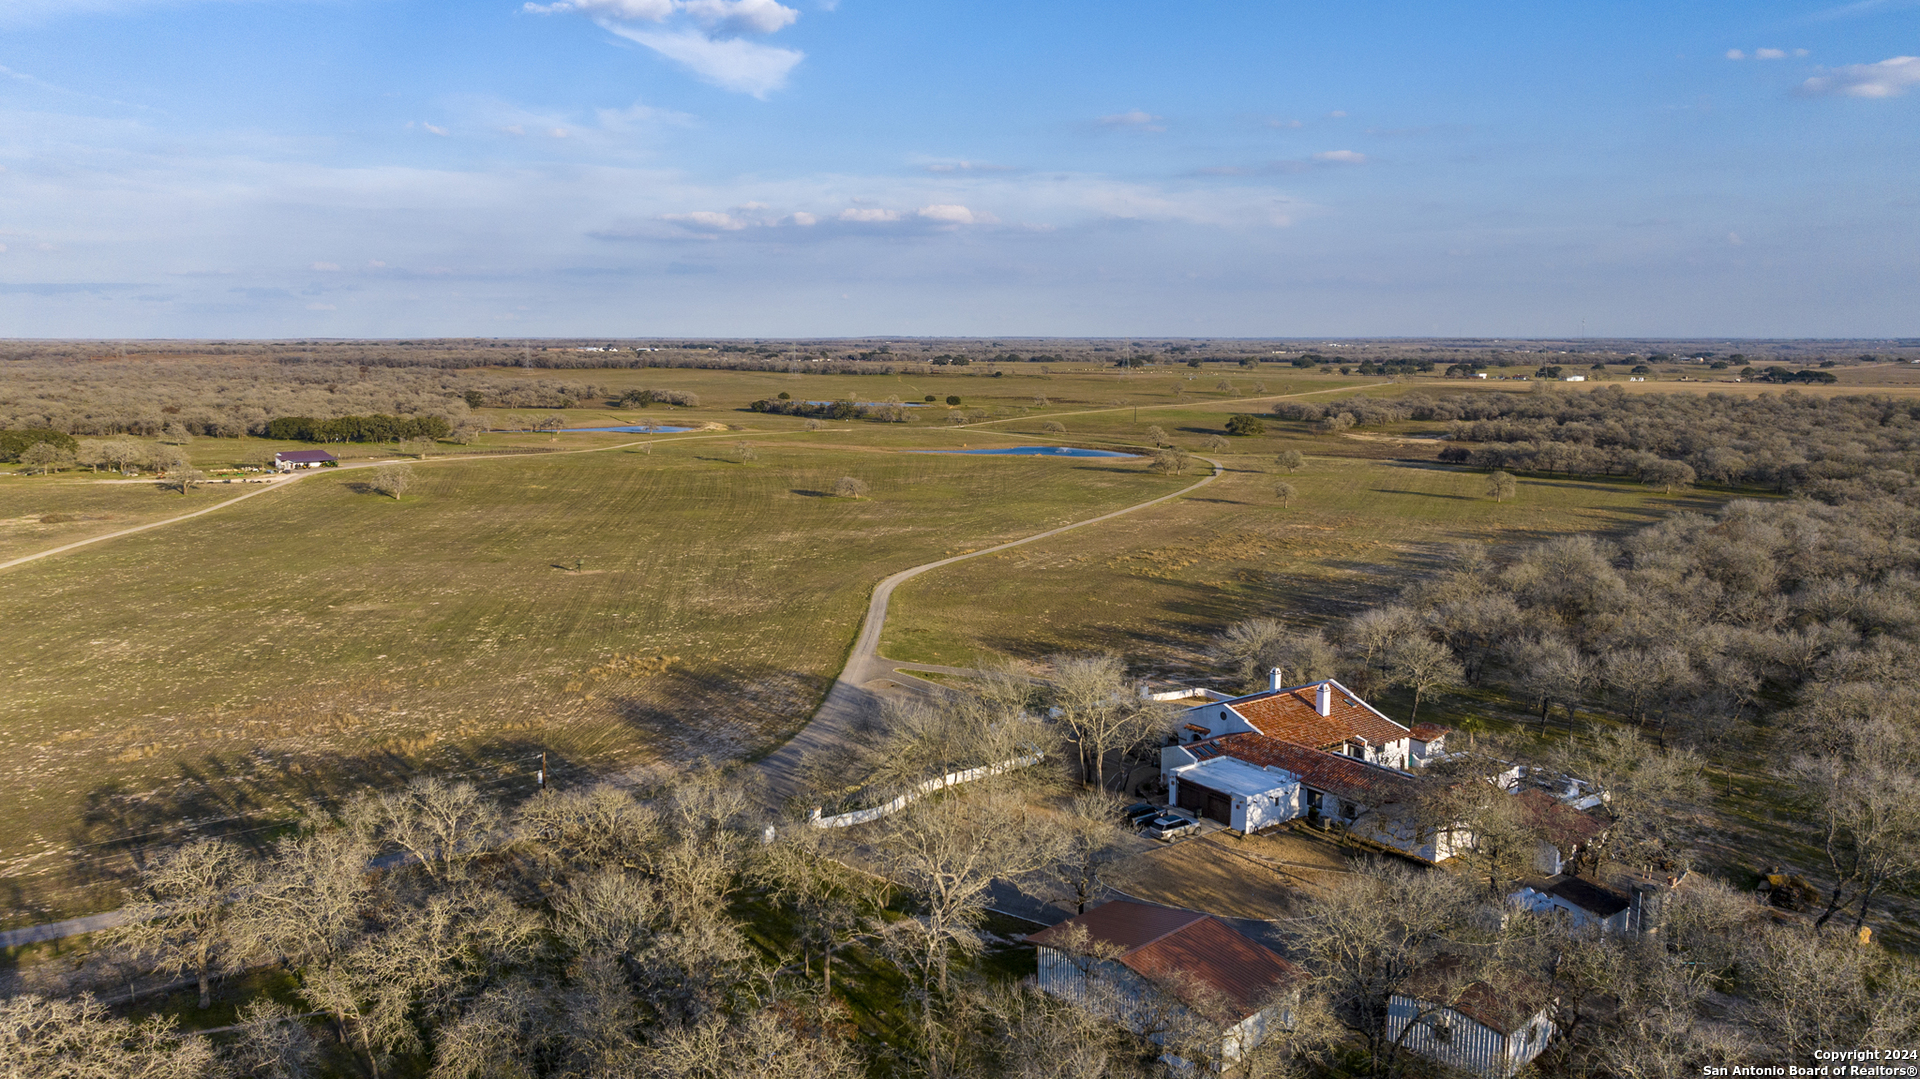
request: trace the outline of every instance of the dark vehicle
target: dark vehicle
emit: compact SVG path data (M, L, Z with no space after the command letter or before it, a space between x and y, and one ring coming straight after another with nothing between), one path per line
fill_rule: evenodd
M1127 807L1121 812L1128 826L1137 830L1149 819L1161 813L1161 808L1148 803L1140 802Z

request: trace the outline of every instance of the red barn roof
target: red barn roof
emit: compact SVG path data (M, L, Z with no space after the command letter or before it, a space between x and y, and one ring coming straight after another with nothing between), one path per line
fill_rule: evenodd
M1120 949L1117 961L1197 1009L1212 1012L1217 1018L1233 1022L1255 1013L1268 1002L1275 990L1304 976L1293 964L1217 919L1201 913L1118 899L1025 938L1041 946L1059 946L1083 928L1088 942ZM1223 1002L1234 1015L1220 1014Z

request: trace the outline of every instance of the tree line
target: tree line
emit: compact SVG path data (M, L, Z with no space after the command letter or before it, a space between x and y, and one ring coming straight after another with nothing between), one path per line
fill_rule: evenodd
M445 417L436 415L407 417L375 414L341 416L323 420L304 416L280 417L267 421L261 433L268 439L316 442L384 442L417 439L441 439L450 437L454 430Z

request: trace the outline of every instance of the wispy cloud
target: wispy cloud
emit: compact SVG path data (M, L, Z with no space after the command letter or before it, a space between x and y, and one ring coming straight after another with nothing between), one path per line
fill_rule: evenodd
M1728 60L1739 61L1750 58L1758 60L1776 60L1790 56L1804 57L1810 54L1806 48L1797 48L1790 51L1782 48L1762 47L1753 50L1751 54L1739 48L1728 49L1724 55Z
M784 86L789 74L804 58L802 51L746 40L742 35L770 35L794 23L800 11L772 0L558 0L552 4L525 3L523 10L537 14L579 13L588 16L609 32L644 46L672 60L712 85L762 98Z
M1869 98L1885 98L1899 96L1920 83L1920 56L1897 56L1875 63L1851 65L1833 69L1827 74L1808 78L1800 87L1801 93L1818 96L1833 95Z
M1163 122L1165 118L1137 109L1099 117L1095 123L1107 128L1151 132L1164 132L1166 128Z
M922 167L925 171L937 174L960 173L993 173L1017 171L1014 167L966 160L941 160L926 163Z
M1314 161L1332 164L1349 164L1356 165L1366 163L1367 159L1365 154L1349 150L1334 150L1320 152L1313 155Z

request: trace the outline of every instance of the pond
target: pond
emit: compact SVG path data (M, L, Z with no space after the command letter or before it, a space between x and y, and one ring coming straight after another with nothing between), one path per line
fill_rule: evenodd
M662 434L667 433L678 433L696 430L692 426L634 425L632 426L619 426L563 429L562 433L605 432Z
M951 454L1033 456L1084 458L1121 458L1139 456L1131 453L1071 447L1049 446L1022 446L1018 447L945 450L920 450L912 452Z

